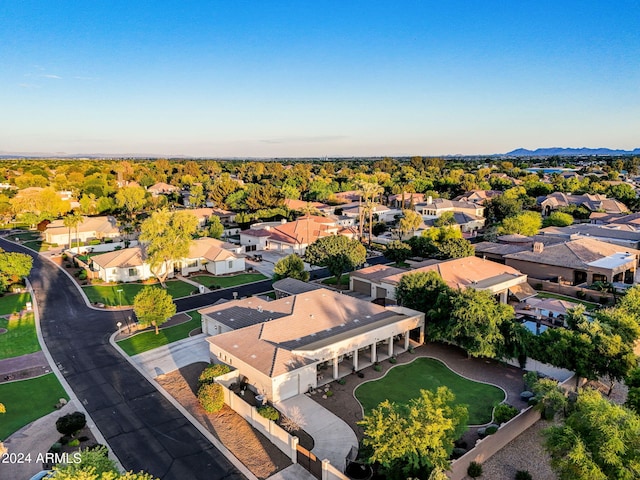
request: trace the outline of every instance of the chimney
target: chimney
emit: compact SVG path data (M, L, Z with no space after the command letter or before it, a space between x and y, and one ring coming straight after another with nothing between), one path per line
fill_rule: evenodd
M544 244L541 242L534 242L533 245L533 252L536 253L542 253L544 250Z
M427 200L427 204L431 204L433 203L433 199L432 196L428 196Z

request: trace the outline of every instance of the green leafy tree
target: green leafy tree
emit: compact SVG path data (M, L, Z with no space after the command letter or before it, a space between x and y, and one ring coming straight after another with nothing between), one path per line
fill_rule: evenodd
M15 283L28 276L33 265L33 259L30 255L20 253L6 252L0 249L0 290L5 291L13 283Z
M114 461L108 457L108 453L105 447L100 447L96 449L86 449L79 451L80 457L79 461L75 461L64 464L57 465L53 469L56 480L155 480L155 477L147 473L142 472L136 473L130 472L120 473L117 468Z
M416 211L407 209L402 211L402 218L398 221L398 225L397 229L399 233L401 238L402 238L409 234L409 233L413 234L419 227L422 223L422 217Z
M71 249L71 233L72 229L75 229L76 235L76 242L78 248L80 243L79 239L78 230L79 225L83 222L84 218L83 216L76 213L66 215L63 219L63 225L68 228L68 245Z
M292 278L303 281L308 281L310 274L305 269L303 260L297 255L292 254L277 261L274 266L274 273L273 280L279 280L285 278Z
M172 263L188 256L190 246L197 227L197 218L188 211L180 211L172 213L162 210L154 213L142 223L140 238L144 245L147 257L153 273L163 285L172 267Z
M467 240L463 238L451 238L439 243L435 244L436 251L435 256L439 259L444 259L463 258L475 255L475 247Z
M542 218L539 213L527 211L512 217L506 217L498 228L498 234L502 235L509 234L520 234L526 236L531 236L537 234L542 225Z
M446 211L445 211L434 222L435 227L451 226L456 224L454 212Z
M136 213L144 208L146 201L146 195L147 193L143 187L137 186L126 186L117 191L115 198L117 207L123 210L130 219L134 217Z
M449 466L449 456L453 449L454 442L466 428L468 416L467 407L454 404L455 395L446 387L439 387L436 392L421 390L419 398L411 400L407 405L399 405L386 400L366 415L359 424L363 427L364 433L363 444L373 452L367 461L371 463L379 463L385 470L386 478L405 478L410 475L417 475L437 469L447 470Z
M142 289L134 298L133 308L139 323L144 327L151 326L155 327L155 334L159 335L159 326L163 324L171 318L176 312L176 307L171 296L166 290L151 286L147 286Z
M551 427L545 431L545 446L552 459L552 466L561 480L637 479L640 475L640 416L624 407L613 404L605 399L595 390L581 390L573 411L566 420L564 425Z
M212 238L219 239L221 238L224 231L224 227L221 222L218 216L212 215L209 219L208 235Z
M483 357L494 358L501 352L504 341L500 326L504 322L511 321L514 315L513 307L496 302L492 295L485 291L478 291L470 288L460 292L454 292L450 299L451 304L450 319L447 334L448 339L454 342L464 349L470 357Z
M411 247L406 243L399 241L395 240L387 244L384 254L386 258L387 258L395 263L401 263L411 257L412 253Z
M637 197L635 189L630 185L625 183L621 183L608 186L606 190L606 194L610 197L615 199L623 203L631 203L635 201Z
M339 285L342 273L352 270L365 263L366 259L366 248L357 240L338 235L332 235L320 238L308 246L305 253L305 258L310 264L325 267L335 276Z
M554 226L562 227L572 225L575 219L570 214L558 211L554 211L549 216L544 219L543 223L543 227Z

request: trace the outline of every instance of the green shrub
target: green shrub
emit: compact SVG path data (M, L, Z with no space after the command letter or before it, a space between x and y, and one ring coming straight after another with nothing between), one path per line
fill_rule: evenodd
M86 270L81 270L78 275L78 279L81 280L86 280L88 275Z
M576 292L576 295L578 299L586 299L587 296L585 292L581 290Z
M80 445L80 443L79 439L76 439L72 440L67 444L71 447L76 447Z
M467 470L467 474L472 478L476 478L482 475L482 466L480 463L473 461L469 466Z
M496 433L498 429L498 427L496 426L490 426L486 428L485 433L487 435L491 435Z
M495 407L494 412L494 418L495 422L499 424L507 422L518 414L518 409L508 404L502 403Z
M57 419L56 424L56 428L58 432L64 435L72 435L76 432L83 428L86 424L86 418L84 414L80 412L73 412L73 413L65 415Z
M346 383L346 380L343 378L342 378L338 380L338 384L343 385L347 384Z
M330 390L326 392L326 396L329 397L333 396L334 394L334 392Z
M392 357L389 359L389 363L393 364L397 363L397 359L396 357Z
M373 369L377 372L381 372L382 370L382 366L380 365L374 365Z
M200 375L198 380L201 385L207 383L213 383L215 378L219 376L230 372L231 368L227 365L223 364L212 364L207 366Z
M532 480L532 475L526 470L518 470L515 475L515 480Z
M61 452L62 448L62 446L60 443L56 442L57 443L53 443L48 452L57 453Z
M222 386L220 384L212 383L203 384L199 389L197 397L204 410L208 413L215 413L222 409L224 405L224 394Z
M102 242L98 239L93 239L88 242L88 245L100 245L101 243Z
M523 375L523 379L525 384L525 390L531 390L534 384L538 381L539 377L537 372L535 371L528 371Z
M270 419L268 420L276 421L280 418L280 414L279 413L274 407L270 406L264 406L257 409L258 413L265 418Z

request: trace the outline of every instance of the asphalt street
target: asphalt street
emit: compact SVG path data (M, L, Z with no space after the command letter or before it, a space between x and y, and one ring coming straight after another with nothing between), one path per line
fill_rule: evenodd
M71 280L52 263L18 246L0 239L0 246L7 251L18 251L34 255L34 267L30 276L40 313L42 330L45 342L59 368L126 469L136 471L144 470L164 480L209 479L235 480L245 478L208 440L131 365L118 354L108 341L122 315L117 312L98 311L88 308Z
M116 322L124 320L123 312L101 311L88 308L72 280L56 266L25 248L0 239L0 247L7 251L17 251L34 256L34 267L29 277L35 292L44 340L58 367L125 468L134 471L144 470L163 480L215 480L219 479L232 480L245 478L205 437L132 366L109 344L109 337L117 329ZM241 297L271 290L271 280L264 281L176 300L177 311L184 311L209 305L222 298L232 299L234 291ZM368 260L370 264L387 263L385 257L375 257ZM326 269L313 270L315 278L328 276Z

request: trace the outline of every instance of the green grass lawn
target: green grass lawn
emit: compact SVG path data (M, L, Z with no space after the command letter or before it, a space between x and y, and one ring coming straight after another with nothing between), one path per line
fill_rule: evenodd
M207 287L210 288L217 286L221 288L227 288L267 279L267 277L259 273L245 273L232 276L219 277L200 275L190 277L190 279Z
M340 284L343 285L349 285L349 274L343 274L340 279ZM322 283L328 285L336 285L336 278L333 276L322 281Z
M70 399L54 374L51 373L37 378L26 380L0 384L0 398L6 409L6 413L2 415L2 420L0 424L0 440L4 440L10 435L31 422L55 410L54 406L60 398ZM56 428L52 423L52 428Z
M42 350L38 341L35 326L35 319L34 314L30 312L15 320L0 319L0 328L6 328L8 331L0 336L0 359L15 357L36 352Z
M537 297L540 298L549 298L562 300L580 304L584 305L587 311L595 311L601 308L599 304L586 301L572 297L563 295L546 292L538 292ZM594 295L598 293L594 291Z
M497 387L465 379L452 371L440 361L428 358L419 358L410 364L398 366L392 369L381 379L360 385L355 391L356 397L364 407L365 413L369 412L385 399L404 405L414 398L418 398L420 389L434 391L441 386L447 386L455 395L455 403L468 405L469 425L477 425L491 422L493 406L504 400L505 396L503 391Z
M52 245L47 243L40 240L35 240L33 241L28 241L23 243L24 246L38 252L48 251Z
M196 311L186 312L192 318L187 322L182 324L167 328L160 329L157 336L154 331L143 332L119 342L118 345L130 356L150 350L188 337L189 333L193 330L201 327L201 314Z
M20 293L18 294L7 294L1 297L0 298L0 315L4 315L12 313L21 311L25 307L26 303L31 300L30 294L26 293Z
M16 238L22 241L33 240L40 240L41 236L40 232L30 231L22 233L14 234L13 234L9 237L11 240L15 240Z
M82 287L84 292L92 303L102 303L109 306L117 306L120 304L124 306L132 305L135 295L147 285L135 283L136 284L98 285L86 286ZM177 298L188 296L197 288L192 285L178 280L171 280L166 282L168 292L174 299ZM153 284L154 287L161 288L160 284ZM120 288L122 292L118 294Z

